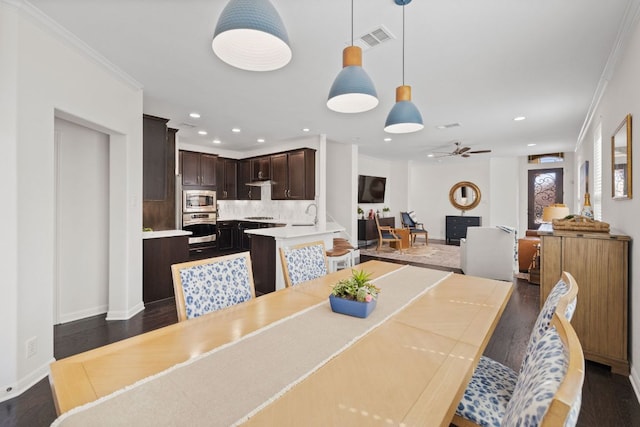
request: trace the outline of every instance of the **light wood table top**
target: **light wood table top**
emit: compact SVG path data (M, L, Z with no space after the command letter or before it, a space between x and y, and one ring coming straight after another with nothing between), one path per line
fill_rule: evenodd
M178 323L53 362L50 366L50 376L56 408L59 414L107 395L137 381L162 371L174 365L196 357L224 344L234 341L272 323L325 300L331 292L331 287L336 281L350 276L352 270L343 270L305 284L264 295L239 305L185 322ZM356 265L354 269L364 268L376 278L402 267L402 265L376 261Z
M512 291L511 283L454 274L416 299L409 305L342 352L248 420L252 425L361 425L387 423L411 425L448 425L471 374L492 333ZM233 341L272 323L326 300L333 283L351 273L343 270L320 279L270 294L240 305L192 320L173 325L59 361L51 364L51 377L58 411L62 412L105 395L176 364ZM379 277L397 270L401 265L372 261L357 266ZM350 374L365 363L372 374L355 378Z

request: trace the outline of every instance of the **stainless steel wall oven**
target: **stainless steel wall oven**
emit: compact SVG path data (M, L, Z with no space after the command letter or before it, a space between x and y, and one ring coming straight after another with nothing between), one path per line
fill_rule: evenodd
M217 231L217 225L216 192L209 190L183 190L182 217L182 229L193 233L189 238L190 250L202 249L215 246Z

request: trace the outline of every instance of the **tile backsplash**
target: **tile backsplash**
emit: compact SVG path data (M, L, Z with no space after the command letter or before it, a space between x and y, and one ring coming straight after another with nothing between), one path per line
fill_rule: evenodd
M222 219L239 219L252 216L265 216L272 217L276 220L289 221L313 221L315 214L314 208L310 209L309 214L304 214L308 205L315 202L311 200L271 200L271 186L261 186L261 200L218 200L218 206L219 210L218 217Z

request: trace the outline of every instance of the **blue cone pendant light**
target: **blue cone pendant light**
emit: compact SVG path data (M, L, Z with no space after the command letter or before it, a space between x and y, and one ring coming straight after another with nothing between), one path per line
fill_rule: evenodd
M367 111L372 109L378 105L377 93L372 81L366 72L362 67L362 51L360 47L353 45L353 0L351 3L352 10L351 41L351 45L343 50L343 68L338 75L331 87L327 102L327 107L334 111L344 113L357 113Z
M241 69L252 71L269 71L279 69L290 62L292 54L287 33L279 14L269 0L230 0L220 15L214 34L212 45L213 50L220 59L228 64Z
M392 108L386 120L384 130L389 133L409 133L418 131L424 128L422 117L418 109L411 100L411 87L406 85L396 87L396 103Z
M384 130L389 133L409 133L418 131L424 129L423 119L417 107L411 101L411 87L404 84L404 63L405 23L404 6L412 1L410 0L395 0L395 4L403 6L403 40L402 63L402 75L403 85L396 88L396 103L392 108L386 120Z

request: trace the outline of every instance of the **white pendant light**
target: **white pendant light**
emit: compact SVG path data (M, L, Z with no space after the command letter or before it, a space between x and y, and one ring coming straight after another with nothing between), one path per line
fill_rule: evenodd
M396 103L392 108L386 120L384 130L389 133L409 133L418 131L424 129L423 119L417 107L411 101L411 87L404 84L404 67L405 45L405 15L404 6L412 1L410 0L394 0L396 4L402 6L403 14L403 40L402 63L402 86L397 87L396 92Z
M353 0L351 1L351 45L343 50L343 68L336 78L331 87L327 102L327 107L334 111L344 113L357 113L367 111L372 109L378 105L377 93L372 81L366 72L362 67L362 51L360 47L353 45Z
M269 71L281 68L290 62L292 54L287 33L279 14L269 0L230 0L220 15L214 34L212 45L213 50L220 59L228 64L241 69L252 71Z

